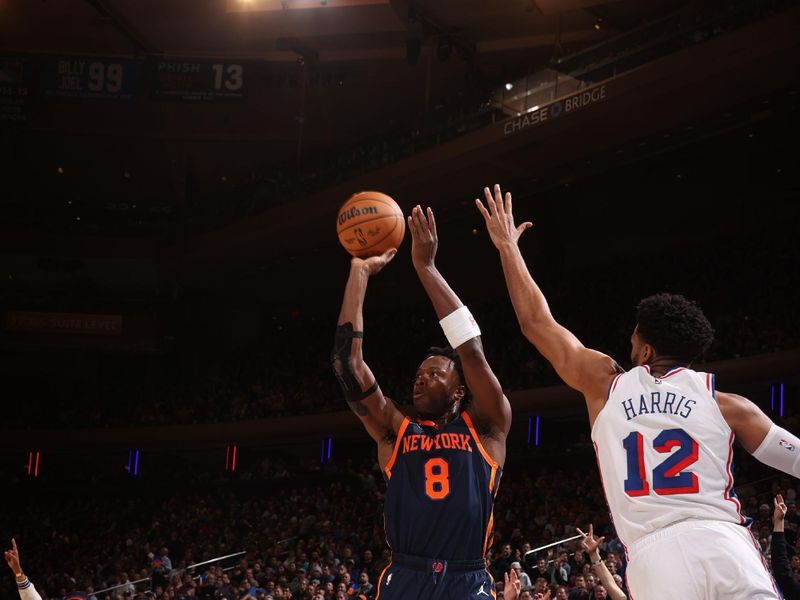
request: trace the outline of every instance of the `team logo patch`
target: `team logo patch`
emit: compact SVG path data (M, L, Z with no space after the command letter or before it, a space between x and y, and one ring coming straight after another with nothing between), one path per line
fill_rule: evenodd
M793 452L795 451L795 446L787 440L781 439L779 443L780 446L787 449L788 451Z

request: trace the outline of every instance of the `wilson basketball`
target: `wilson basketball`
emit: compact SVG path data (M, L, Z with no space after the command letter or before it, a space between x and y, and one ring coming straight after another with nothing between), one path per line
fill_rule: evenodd
M350 196L340 208L337 218L337 232L340 243L351 255L362 258L378 255L391 248L397 248L402 241L405 231L405 220L402 210L390 196L376 191L363 191Z

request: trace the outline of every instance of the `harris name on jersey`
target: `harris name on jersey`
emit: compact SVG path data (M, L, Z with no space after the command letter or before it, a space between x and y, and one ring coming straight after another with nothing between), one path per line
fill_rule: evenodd
M625 400L619 404L624 411L626 416L626 420L629 421L644 414L669 414L686 418L691 414L692 408L697 402L692 399L688 399L682 395L679 399L677 394L673 392L661 392L655 391L649 393L649 397L645 394L640 394L638 400L632 397Z

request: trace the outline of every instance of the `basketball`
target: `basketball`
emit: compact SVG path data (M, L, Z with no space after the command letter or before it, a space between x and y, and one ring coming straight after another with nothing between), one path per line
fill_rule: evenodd
M398 248L405 234L405 220L402 210L390 196L376 191L363 191L350 196L340 208L337 218L337 232L340 243L352 256L363 258L378 255L391 248Z

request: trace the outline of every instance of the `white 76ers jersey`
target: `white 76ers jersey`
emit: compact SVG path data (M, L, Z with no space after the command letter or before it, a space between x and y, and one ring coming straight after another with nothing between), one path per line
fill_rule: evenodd
M733 478L731 470L733 433L723 417L714 397L714 375L679 367L670 371L660 378L653 377L645 365L619 375L612 382L607 403L595 420L592 433L605 493L619 538L626 546L652 532L684 519L705 519L745 524L733 487Z

